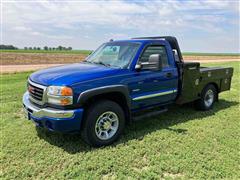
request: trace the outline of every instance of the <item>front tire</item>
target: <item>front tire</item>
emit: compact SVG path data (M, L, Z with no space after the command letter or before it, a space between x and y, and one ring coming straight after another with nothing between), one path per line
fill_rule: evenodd
M213 106L215 101L216 101L217 97L218 93L217 95L217 90L214 85L210 84L208 85L202 90L200 99L195 102L196 107L199 111L200 110L206 111L212 109Z
M124 112L120 106L116 103L112 101L106 100L102 100L95 103L88 108L87 109L84 119L83 127L82 132L82 137L85 142L91 146L97 147L109 145L116 141L122 133L125 126L125 117Z

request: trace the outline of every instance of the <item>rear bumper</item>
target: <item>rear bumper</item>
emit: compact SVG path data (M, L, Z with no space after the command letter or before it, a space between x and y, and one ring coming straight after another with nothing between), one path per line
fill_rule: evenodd
M46 128L51 131L55 131L59 132L68 133L79 131L80 131L80 127L83 116L83 109L66 110L62 110L50 108L40 108L36 106L29 101L29 94L27 91L23 96L23 105L24 111L29 120L30 120L34 121L36 125L41 127Z

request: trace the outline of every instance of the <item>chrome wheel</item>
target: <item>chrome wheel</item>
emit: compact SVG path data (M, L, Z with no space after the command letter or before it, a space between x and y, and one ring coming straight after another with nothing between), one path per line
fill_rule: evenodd
M99 116L96 122L95 128L95 132L97 137L102 140L107 140L113 137L116 133L118 129L119 125L119 119L117 115L113 112L112 111L108 111L106 112L105 112Z
M209 107L213 104L214 100L214 93L212 89L209 89L206 93L204 98L204 102L207 107Z

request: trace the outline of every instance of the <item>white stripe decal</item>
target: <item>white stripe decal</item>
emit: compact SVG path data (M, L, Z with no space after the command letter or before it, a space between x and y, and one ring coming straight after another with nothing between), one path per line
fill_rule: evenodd
M173 90L157 93L151 94L137 97L133 98L134 101L139 100L148 99L146 98L151 98L164 95L171 94L177 92L176 88L175 90Z

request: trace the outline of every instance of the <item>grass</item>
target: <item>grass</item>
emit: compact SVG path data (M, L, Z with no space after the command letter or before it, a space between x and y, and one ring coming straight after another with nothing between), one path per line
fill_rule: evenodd
M29 50L19 49L17 50L0 50L0 52L4 52L21 53L49 53L53 54L55 53L72 54L83 54L87 55L91 53L93 51L89 50L73 50L69 51L65 50L59 51L61 50L54 50L50 51L44 50ZM183 55L186 56L240 56L240 53L208 53L192 52L183 52Z
M146 121L137 122L127 127L123 135L118 142L111 146L97 149L91 148L82 142L79 135L64 135L56 134L35 129L33 123L25 119L23 115L21 98L25 90L27 77L30 73L22 73L7 75L2 75L1 90L1 119L0 123L1 133L1 179L28 179L32 178L37 179L97 179L101 178L110 179L124 179L128 178L133 179L139 178L150 179L158 179L162 178L167 179L218 179L222 178L231 179L240 179L240 173L239 169L240 159L239 151L240 147L239 104L239 93L240 89L239 78L240 74L239 69L239 65L236 61L226 63L218 63L215 65L232 66L235 68L231 91L225 92L220 95L220 101L216 103L213 110L206 112L195 111L190 105L178 106L174 105L170 107L169 111L157 117L144 120ZM208 64L212 66L215 64Z

